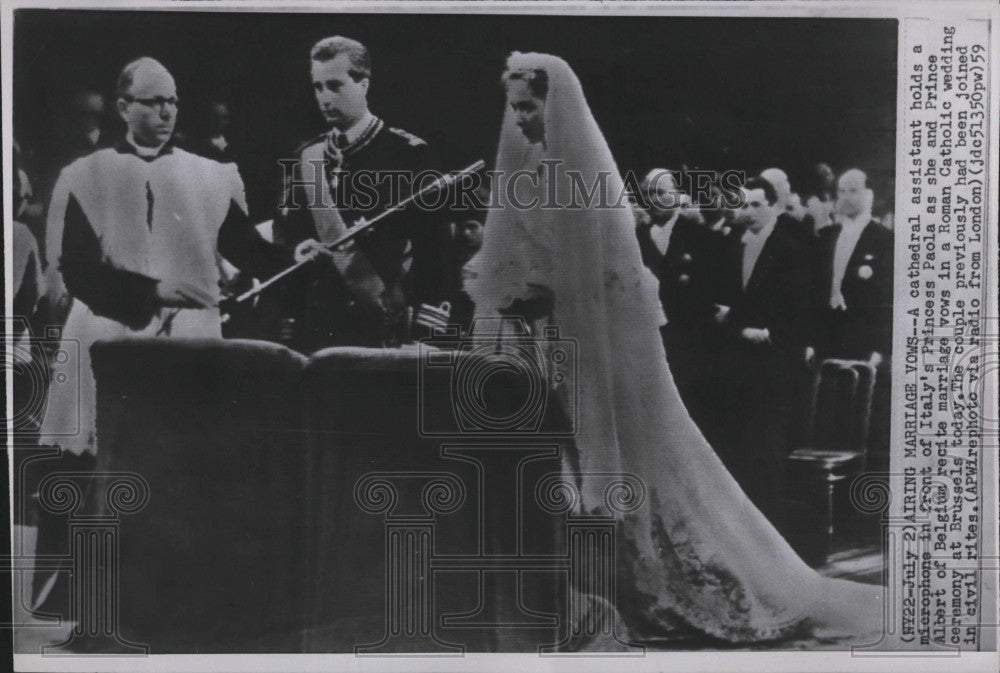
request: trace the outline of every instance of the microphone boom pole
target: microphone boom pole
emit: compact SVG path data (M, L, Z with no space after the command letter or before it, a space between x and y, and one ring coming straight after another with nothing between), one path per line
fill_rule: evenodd
M485 164L484 160L479 160L452 175L446 175L439 178L433 183L412 194L369 220L361 218L340 237L324 246L328 249L332 250L348 242L383 219L406 208L417 199L426 194L452 185L458 180L466 177L483 169ZM232 300L237 305L255 297L269 287L303 266L311 262L311 257L295 263Z

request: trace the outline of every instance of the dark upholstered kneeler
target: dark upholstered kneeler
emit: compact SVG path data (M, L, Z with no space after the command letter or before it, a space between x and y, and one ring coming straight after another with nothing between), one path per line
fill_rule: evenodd
M418 350L328 349L306 359L281 347L261 342L149 340L96 344L92 353L98 385L99 469L140 473L150 484L150 501L142 511L121 517L120 635L130 642L148 644L152 653L197 652L269 652L534 651L564 638L567 575L564 515L545 513L536 502L535 487L543 476L559 473L564 448L558 438L519 433L484 446L480 434L421 438L418 413L424 413L434 428L453 426L452 367L434 368L421 380ZM378 487L356 494L374 472L393 484L396 506L378 512ZM524 393L496 378L488 395L493 402ZM388 581L389 559L405 556L416 564ZM401 533L404 549L386 550L390 533ZM551 405L545 423L558 423L557 407ZM428 544L415 554L404 546L414 541ZM503 557L492 571L484 556ZM449 504L449 489L463 498Z
M517 572L514 557L566 555L563 517L545 513L536 505L535 486L543 475L560 472L559 439L514 434L487 446L476 432L445 438L419 437L420 414L425 414L425 427L453 427L452 367L425 368L421 379L417 349L377 350L337 348L320 351L309 360L304 391L312 456L310 529L317 533L309 555L313 587L306 651L387 653L419 650L512 651L536 652L540 646L557 643L565 632L565 571L538 569ZM451 513L434 514L432 527L421 491L437 475L447 475L460 482L465 501ZM396 505L383 513L364 513L357 500L365 500L363 475L384 472ZM430 556L385 548L393 534L405 545L405 530L434 528L427 539ZM480 556L507 556L508 569L489 571ZM389 564L396 577L387 579L387 558L415 560L413 571ZM393 599L399 584L409 596L404 604ZM416 610L411 609L423 599L430 603ZM370 507L379 497L371 491Z
M258 651L298 651L304 612L304 569L306 444L301 424L300 382L306 358L287 349L263 342L207 340L153 339L97 343L91 351L98 388L98 470L137 472L149 483L149 503L139 512L120 517L120 635L131 642L149 645L151 653Z

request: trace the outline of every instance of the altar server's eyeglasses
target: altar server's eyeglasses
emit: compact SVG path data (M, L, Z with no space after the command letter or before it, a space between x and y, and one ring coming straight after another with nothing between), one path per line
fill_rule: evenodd
M176 109L179 101L177 97L164 97L142 98L127 96L124 99L129 102L136 102L146 107L153 108L161 111L167 106Z

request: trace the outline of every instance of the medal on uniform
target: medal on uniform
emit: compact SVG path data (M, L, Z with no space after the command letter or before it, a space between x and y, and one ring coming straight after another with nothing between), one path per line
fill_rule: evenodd
M345 134L334 129L327 135L327 141L324 150L324 154L330 168L330 173L328 181L331 192L335 192L339 184L339 176L343 169L344 154L343 151L347 144L347 139Z

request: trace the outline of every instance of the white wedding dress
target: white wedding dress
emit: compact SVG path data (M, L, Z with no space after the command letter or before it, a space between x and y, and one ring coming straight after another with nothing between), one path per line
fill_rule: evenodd
M731 643L770 640L813 626L826 632L863 635L879 632L882 615L882 587L824 578L807 566L747 498L688 415L671 377L658 327L663 323L655 279L642 264L631 212L627 205L615 206L624 188L621 176L574 73L563 60L549 55L513 53L508 62L508 70L546 70L549 82L545 108L545 143L530 144L517 127L511 110L505 114L497 161L500 208L489 211L482 246L466 286L477 307L477 316L496 317L496 310L525 295L528 281L551 287L555 300L552 323L559 326L561 337L576 339L579 357L577 433L582 507L589 510L601 504L605 480L587 479L586 474L618 472L639 476L645 485L645 505L621 518L626 564L619 576L629 578L616 606L635 639L653 637L659 626L665 633L680 623ZM570 204L570 172L575 171L588 190L599 184L594 203L607 205L601 209L578 201L577 207L519 209L534 196ZM540 178L536 187L523 177L508 191L507 179L518 171L534 171ZM558 168L540 163L545 159L560 161Z

